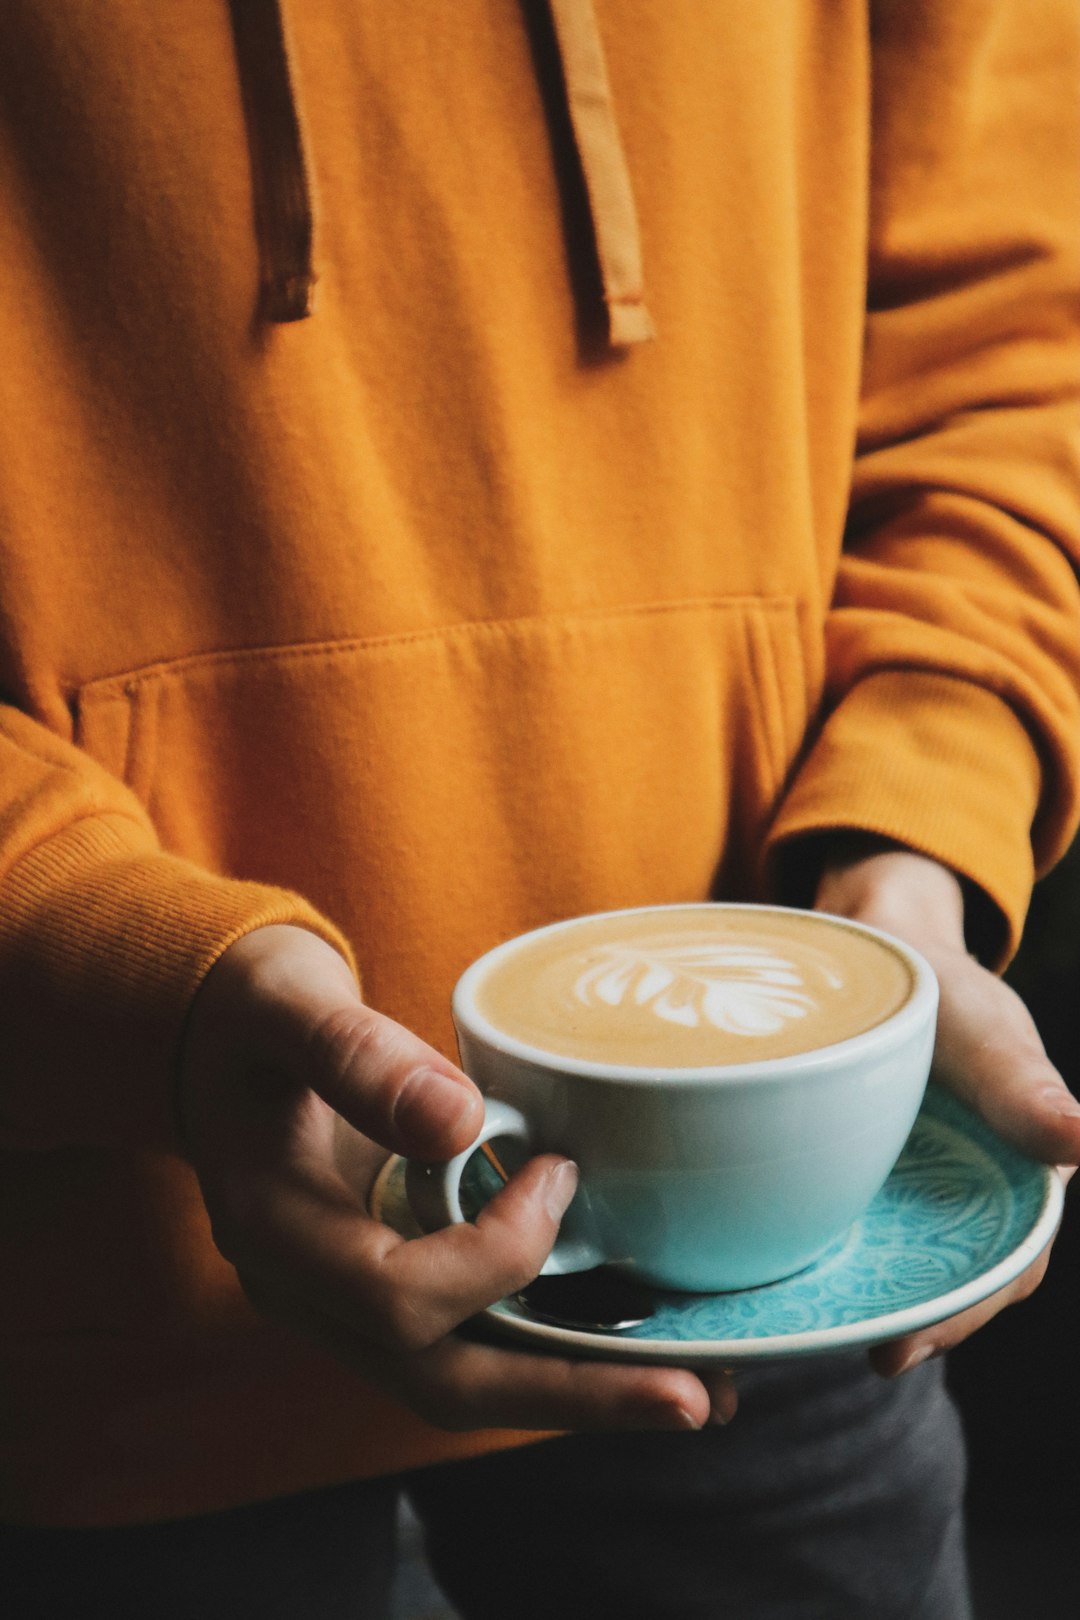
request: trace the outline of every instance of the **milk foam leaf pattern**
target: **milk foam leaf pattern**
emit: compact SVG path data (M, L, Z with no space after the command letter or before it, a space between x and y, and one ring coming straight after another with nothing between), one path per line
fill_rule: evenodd
M765 947L712 942L650 948L614 945L607 948L583 970L574 984L574 994L583 1005L616 1008L627 1004L650 1008L660 1020L694 1029L705 1023L732 1034L749 1036L774 1033L791 1020L805 1017L815 1004L794 964Z

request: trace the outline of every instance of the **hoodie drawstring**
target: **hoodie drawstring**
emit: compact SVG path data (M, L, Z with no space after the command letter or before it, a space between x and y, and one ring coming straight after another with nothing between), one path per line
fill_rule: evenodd
M310 181L289 61L280 0L229 0L252 164L255 221L260 263L260 314L273 323L296 321L311 314L315 279L312 262L313 224ZM570 120L585 185L598 260L611 346L618 348L644 341L656 335L644 300L640 234L629 172L617 126L601 39L592 0L547 0L554 28Z
M312 263L313 219L310 185L279 0L230 0L230 12L252 164L253 199L260 266L260 316L274 323L294 322L311 315L315 277Z
M593 0L548 0L559 52L572 129L585 182L608 320L609 342L617 348L654 338L655 331L644 300L642 257L637 215L627 162L615 118L613 100Z

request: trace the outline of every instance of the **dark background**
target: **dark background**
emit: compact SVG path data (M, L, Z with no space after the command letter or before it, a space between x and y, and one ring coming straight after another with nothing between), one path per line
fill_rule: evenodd
M1004 1312L950 1356L949 1382L964 1417L970 1452L969 1514L976 1561L989 1592L1015 1620L1050 1614L1066 1617L1080 1613L1080 1316L1076 1306L1080 1274L1080 1219L1075 1188L1071 1190L1045 1282L1030 1299ZM1023 944L1006 977L1031 1009L1048 1050L1073 1092L1080 1097L1080 847L1078 843L1063 863L1036 890Z

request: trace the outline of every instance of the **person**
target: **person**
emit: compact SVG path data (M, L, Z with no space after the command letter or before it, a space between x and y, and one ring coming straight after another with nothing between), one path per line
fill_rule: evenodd
M468 1145L481 1103L454 1063L448 992L465 964L499 940L560 916L657 901L770 895L878 923L922 948L942 981L937 1072L1013 1142L1052 1165L1080 1160L1080 1113L998 971L1016 947L1031 886L1074 833L1080 765L1080 594L1077 589L1075 203L1077 17L1069 0L741 7L249 1L45 6L8 0L0 56L0 626L0 1049L4 1255L1 1510L7 1614L195 1615L379 1613L389 1576L394 1492L407 1481L447 1591L466 1615L963 1616L962 1453L939 1354L1036 1284L1045 1263L965 1315L864 1354L730 1374L578 1361L501 1347L458 1328L538 1270L573 1191L574 1169L554 1155L529 1162L473 1225L405 1242L367 1214L366 1185L387 1150L437 1158Z

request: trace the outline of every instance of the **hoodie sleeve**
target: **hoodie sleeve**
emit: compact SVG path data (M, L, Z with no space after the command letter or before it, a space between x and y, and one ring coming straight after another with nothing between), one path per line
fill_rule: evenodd
M264 924L289 923L312 929L349 958L348 946L336 929L299 896L269 886L225 879L161 851L146 812L133 794L81 751L17 709L0 704L0 1142L19 1149L95 1143L169 1150L176 1146L173 1106L175 1070L186 1011L204 975L232 941Z
M1075 828L1080 770L1080 599L1074 567L1080 552L1080 340L1077 303L1080 286L1080 14L1072 0L974 0L962 6L886 2L873 7L874 108L868 297L862 402L847 533L826 630L827 678L823 716L771 829L772 856L808 835L854 828L900 841L948 864L989 897L994 922L980 952L1000 965L1017 945L1034 876L1059 858Z

